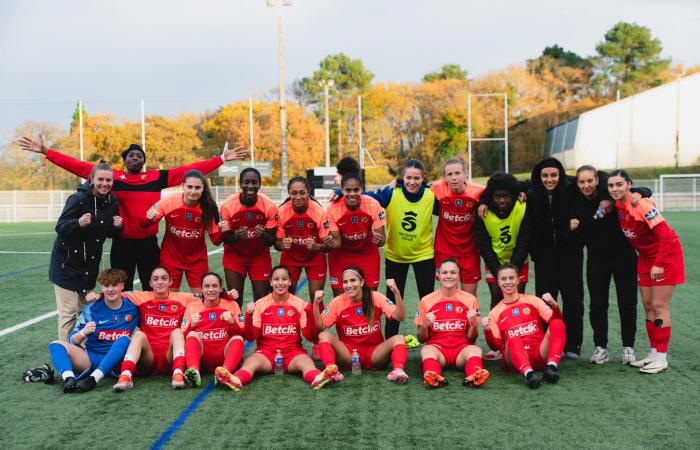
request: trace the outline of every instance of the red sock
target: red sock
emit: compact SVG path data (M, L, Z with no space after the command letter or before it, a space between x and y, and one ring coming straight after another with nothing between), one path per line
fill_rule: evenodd
M404 369L408 356L408 352L407 348L405 344L398 344L393 347L392 351L391 356L392 365L394 369Z
M506 345L509 355L511 366L523 375L528 371L532 370L532 368L527 351L525 349L521 341L517 339L509 339Z
M658 353L667 353L668 347L670 340L672 327L655 327L655 347Z
M654 324L652 320L646 320L645 323L646 328L648 336L649 343L650 349L656 349L655 334L655 329Z
M194 337L188 337L185 342L185 352L186 364L188 368L192 368L198 371L200 370L201 349L199 340Z
M423 368L423 372L432 371L440 375L442 372L442 368L439 363L435 358L427 358L422 361Z
M244 345L243 340L239 339L234 339L229 342L228 348L225 354L224 362L223 363L223 367L230 372L234 370L238 365L243 357L244 349Z
M481 356L471 356L467 361L464 368L466 377L475 373L479 369L483 369L483 364Z
M316 377L317 375L321 373L321 371L317 369L313 369L303 374L303 377L305 381L309 384L311 384Z
M129 360L125 360L121 362L120 372L122 373L127 370L134 374L136 367L136 363L133 361Z
M175 356L173 360L172 365L173 371L177 369L179 369L184 372L186 364L185 361L185 356Z
M558 365L560 361L566 342L566 334L565 325L563 321L559 319L553 319L548 323L549 335L549 353L547 359L547 363L553 362Z
M249 372L245 370L240 369L233 374L237 377L238 377L242 384L245 385L251 382L253 378L253 375Z
M335 364L335 360L336 356L335 352L331 344L327 342L320 342L318 345L319 354L322 362L325 367L331 364Z

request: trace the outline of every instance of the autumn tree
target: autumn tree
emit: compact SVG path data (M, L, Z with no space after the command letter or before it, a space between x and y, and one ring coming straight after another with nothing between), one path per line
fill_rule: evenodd
M557 100L563 104L571 104L589 95L590 91L591 78L593 74L593 64L587 59L582 57L555 44L545 48L539 57L527 60L527 68L529 72L538 77L549 91L553 93Z
M423 82L432 82L434 81L451 79L458 80L467 80L467 71L462 69L459 64L446 64L442 66L442 67L440 72L431 72L427 74L423 77Z

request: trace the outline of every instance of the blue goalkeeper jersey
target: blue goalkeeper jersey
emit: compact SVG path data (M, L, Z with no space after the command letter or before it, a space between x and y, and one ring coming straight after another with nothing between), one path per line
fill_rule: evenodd
M72 344L74 335L82 330L88 322L94 321L96 325L95 331L87 336L85 343L86 350L92 353L102 354L106 354L117 339L122 336L130 336L139 324L139 310L133 303L124 297L122 297L122 304L120 308L116 309L109 308L103 298L87 305L83 310L77 322L76 326L70 334L70 341Z

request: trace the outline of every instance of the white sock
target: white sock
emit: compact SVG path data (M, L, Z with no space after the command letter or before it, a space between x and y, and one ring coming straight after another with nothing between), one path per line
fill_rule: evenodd
M667 353L665 353L657 352L655 355L656 360L660 362L666 363L667 361Z
M123 361L132 361L133 363L134 359L133 356L131 354L127 353L124 357Z
M551 365L555 367L558 367L558 364L556 362L552 361L548 361L547 364L547 365Z
M132 372L129 370L126 370L122 371L121 375L125 375L131 377L133 376Z
M656 348L652 348L651 347L650 352L651 357L656 358L657 352Z
M180 350L178 350L174 352L173 359L176 357L180 357L180 356L184 357L185 355L184 349Z
M181 374L183 373L181 369L177 368L175 370L174 368L173 375L177 374Z
M97 369L91 375L94 379L95 377L96 382L100 382L104 377L104 373L101 370Z
M524 374L525 378L526 377L530 374L529 373L533 372L533 370L527 370Z
M70 377L75 377L75 375L73 371L67 370L69 371L64 371L61 375L63 380L65 380Z

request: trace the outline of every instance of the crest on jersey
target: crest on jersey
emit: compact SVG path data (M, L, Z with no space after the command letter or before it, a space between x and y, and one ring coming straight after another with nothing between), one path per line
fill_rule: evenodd
M283 307L279 307L277 313L277 314L279 317L283 317L284 315L284 309Z
M125 315L125 321L128 323L132 321L133 317L134 316L129 315Z
M362 307L357 307L356 306L355 311L356 316L361 316L363 314Z
M187 221L191 221L192 219L192 214L190 212L186 212L185 214L185 218Z
M246 220L253 220L253 213L251 212L246 212Z
M325 220L323 223L324 230L325 229L329 229L330 227L328 220Z
M290 309L288 310L287 311L287 316L292 317L294 316L294 310Z
M452 312L453 310L453 304L451 303L447 303L445 308L447 312Z
M178 306L173 304L173 305L170 306L170 308L172 312L176 312L178 310Z
M619 219L622 220L625 218L625 214L624 211L620 210L618 210L617 213Z
M520 312L519 308L515 308L512 310L512 314L515 318L516 317L520 315Z
M119 316L120 315L117 314L113 315L113 321L114 323L118 323L119 321Z
M238 320L241 322L245 321L244 320L244 314L242 313L238 315Z
M456 313L461 314L463 311L463 307L458 306L455 310L456 310Z
M528 315L529 315L531 311L529 307L524 307L523 310L523 314Z
M209 315L209 320L211 321L215 321L216 319L216 313L214 312L210 312Z
M367 216L363 216L361 219L361 220L363 223L367 223L368 222L368 218Z
M302 229L304 226L304 221L302 220L298 220L296 224L297 226L297 228Z
M165 311L166 307L166 305L161 303L161 304L158 305L160 311Z
M308 222L307 224L307 228L312 229L314 225L312 222Z
M201 223L202 219L202 218L198 216L198 217L195 218L195 223Z
M358 217L356 216L352 216L351 219L352 224L357 224L359 221Z
M647 221L651 221L660 214L658 212L656 209L652 209L648 211L644 216Z
M256 220L262 220L264 218L263 215L259 214L256 215Z
M455 206L459 208L461 208L463 203L461 199L456 199L455 202Z
M327 307L326 306L322 312L322 315L327 315L329 312L329 308Z

